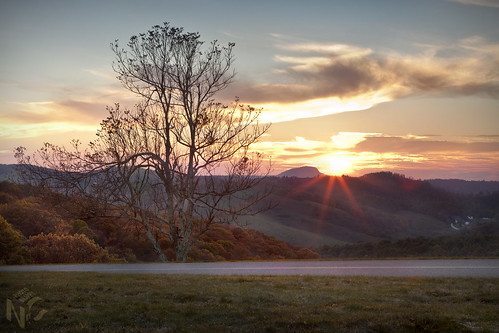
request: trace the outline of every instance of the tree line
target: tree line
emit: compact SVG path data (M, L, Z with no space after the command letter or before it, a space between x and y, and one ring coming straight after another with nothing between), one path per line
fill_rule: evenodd
M495 221L483 224L476 228L458 236L446 236L434 238L421 237L415 238L408 238L393 241L385 240L375 243L364 243L337 245L326 245L313 249L324 258L366 258L370 259L385 258L446 257L499 257L499 225Z

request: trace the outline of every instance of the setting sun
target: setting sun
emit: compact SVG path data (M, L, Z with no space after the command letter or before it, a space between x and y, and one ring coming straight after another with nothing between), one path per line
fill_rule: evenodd
M353 171L352 168L352 160L348 156L339 155L335 156L330 156L326 157L323 169L326 174L333 175L340 175L347 174Z

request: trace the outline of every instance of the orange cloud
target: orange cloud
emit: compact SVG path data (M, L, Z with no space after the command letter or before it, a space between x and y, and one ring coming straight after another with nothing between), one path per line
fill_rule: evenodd
M316 141L298 137L291 141L281 142L260 142L254 148L266 155L270 156L276 168L273 172L278 173L290 168L306 165L315 166L324 173L333 174L348 174L354 176L359 176L367 173L387 170L404 174L416 178L448 178L453 176L457 178L482 179L497 179L499 175L499 136L484 136L470 137L465 141L447 139L438 141L438 137L420 136L391 137L373 133L357 133L345 132L331 137L330 141Z
M469 142L442 140L441 141L433 140L429 140L425 138L417 138L411 137L407 138L401 137L392 137L378 136L376 137L368 137L354 147L352 151L361 152L386 153L391 152L411 154L415 153L418 154L434 152L445 152L478 153L495 152L499 153L499 142L481 141L473 142Z
M90 131L95 132L99 125L100 120L104 118L106 114L105 106L99 103L65 100L67 101L50 101L23 103L16 103L14 110L3 112L0 116L0 136L11 138L45 137L58 133L63 133L79 131Z
M426 94L447 96L462 95L481 95L493 98L499 97L499 74L496 69L499 58L499 45L488 43L482 38L475 36L462 40L456 45L445 46L419 45L421 53L415 56L397 53L380 53L371 49L342 44L311 43L278 45L279 49L291 53L287 55L277 54L275 58L277 65L275 83L253 84L246 82L237 82L233 90L246 102L264 106L263 116L269 121L277 122L349 111L365 109L377 104L412 95ZM286 111L288 116L283 116Z

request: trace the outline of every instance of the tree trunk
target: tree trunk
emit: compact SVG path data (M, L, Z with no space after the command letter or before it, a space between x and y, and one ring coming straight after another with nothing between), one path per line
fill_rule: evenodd
M146 235L153 245L155 251L158 255L159 259L163 262L168 262L168 260L162 250L159 244L156 239L149 230L147 230Z
M178 262L186 262L188 257L188 253L190 249L190 248L189 244L182 239L179 239L176 244L175 248L176 260Z

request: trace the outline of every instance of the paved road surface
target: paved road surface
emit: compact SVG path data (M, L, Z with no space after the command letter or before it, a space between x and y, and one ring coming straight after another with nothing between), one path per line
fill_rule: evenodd
M354 275L377 276L414 276L437 277L499 277L499 259L474 259L462 260L371 260L349 261L277 261L243 262L191 263L157 263L135 264L89 264L67 265L38 265L16 266L0 266L0 271L50 271L67 272L71 271L82 272L123 273L185 274L242 275L322 275L337 276Z

